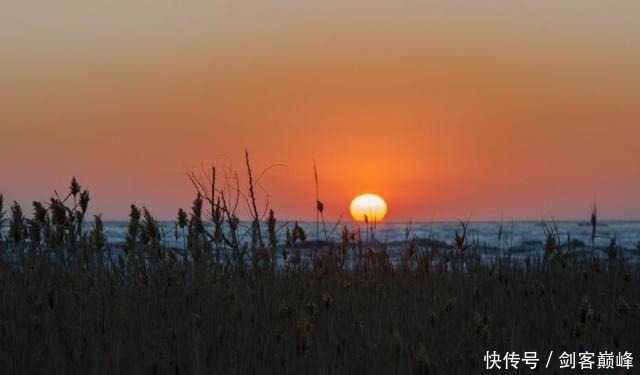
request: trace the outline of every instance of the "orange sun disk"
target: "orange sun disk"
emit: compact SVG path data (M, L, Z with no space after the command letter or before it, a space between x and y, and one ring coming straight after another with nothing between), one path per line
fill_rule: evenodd
M382 221L387 212L387 205L383 198L374 194L367 193L359 195L353 199L350 205L350 213L355 221L363 222L365 219L371 222L376 221Z

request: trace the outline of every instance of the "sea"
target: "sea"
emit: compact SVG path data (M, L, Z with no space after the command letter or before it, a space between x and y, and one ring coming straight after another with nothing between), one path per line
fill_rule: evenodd
M592 249L592 228L590 222L580 221L559 221L551 222L529 221L473 221L466 223L466 243L501 250L514 250L520 252L542 252L547 232L551 230L556 234L560 245L572 242L572 247ZM401 244L413 239L434 241L451 244L457 234L463 234L463 226L461 222L384 222L376 223L375 227L349 222L343 223L329 222L321 223L303 221L299 222L278 222L276 226L278 241L284 243L286 236L286 228L292 229L295 224L303 228L309 241L340 241L341 233L345 225L351 231L359 230L361 238L371 239L388 244ZM603 250L613 242L627 254L640 258L640 221L600 221L597 225L593 248ZM108 242L113 248L120 248L126 239L128 222L124 221L106 221L104 227ZM172 220L159 222L163 236L163 245L179 249L184 246L183 233ZM251 239L251 222L241 221L238 233L241 242L248 243ZM7 225L5 225L0 235L7 238ZM266 238L266 227L263 223L262 232Z
M550 222L528 221L497 222L491 221L474 221L466 223L466 242L489 247L504 248L517 248L543 245L547 231L551 230L556 233L560 243L573 242L591 246L592 236L592 228L590 222L576 221L562 221ZM276 229L279 241L284 241L287 226L291 230L296 223L305 230L308 240L322 240L339 241L342 229L346 225L351 232L359 228L362 239L368 235L383 243L394 243L406 241L415 238L451 243L457 234L463 234L462 222L379 222L372 230L363 224L330 222L322 223L301 221L303 222L277 222ZM594 247L606 247L615 239L617 246L630 250L637 250L640 245L640 221L602 221L597 224ZM115 244L125 242L128 222L114 222L105 222L105 229L109 242ZM165 243L170 246L180 247L182 231L178 230L178 240L175 239L175 222L163 222L159 223L165 235ZM240 224L239 234L242 240L249 241L251 223L243 220ZM262 225L262 232L266 232L266 226Z

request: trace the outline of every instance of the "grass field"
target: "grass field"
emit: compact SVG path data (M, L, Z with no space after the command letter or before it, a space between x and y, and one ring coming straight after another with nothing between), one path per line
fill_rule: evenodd
M228 196L214 188L208 196L201 188L190 212L179 211L175 232L184 239L186 251L165 246L157 222L147 210L131 207L129 233L122 256L112 256L98 215L89 231L85 225L89 196L74 179L67 197L54 196L48 204L35 203L31 219L15 204L6 211L0 203L0 225L8 226L8 234L0 239L0 369L7 374L258 374L341 374L472 374L485 373L484 355L487 351L508 352L537 351L541 358L537 373L557 373L557 358L549 370L542 368L549 352L600 351L640 353L640 274L637 263L625 261L612 243L605 258L569 256L550 230L541 257L518 262L499 252L493 258L481 257L481 250L466 242L463 231L446 246L409 240L399 262L391 262L384 245L345 227L341 240L334 243L310 242L300 227L293 226L281 244L275 236L276 219L273 213L263 220L255 214L250 241L238 241L236 213L229 209ZM279 266L274 263L275 255L287 259ZM313 256L302 257L301 249L312 250ZM205 230L204 221L213 221L212 231Z

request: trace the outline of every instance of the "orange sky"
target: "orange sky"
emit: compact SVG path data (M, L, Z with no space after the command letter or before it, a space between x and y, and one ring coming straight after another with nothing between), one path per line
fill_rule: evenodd
M275 163L287 166L270 170L261 181L277 214L281 219L314 219L313 160L318 164L321 194L329 220L347 213L350 199L360 192L376 192L387 199L390 220L533 219L552 213L557 218L587 218L591 202L596 199L604 218L640 218L640 50L639 1L468 1L324 1L315 3L290 1L146 1L133 5L128 1L65 1L44 3L9 0L0 7L0 192L27 205L33 199L46 199L53 189L64 190L73 174L92 192L94 211L113 219L126 218L129 203L145 204L160 218L172 218L178 207L188 207L193 195L184 171L210 163L243 171L243 150L249 149L257 172Z

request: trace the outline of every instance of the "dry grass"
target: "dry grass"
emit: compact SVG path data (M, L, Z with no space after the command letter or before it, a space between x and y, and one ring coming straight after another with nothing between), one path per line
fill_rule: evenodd
M274 232L277 227L273 212L262 222L268 235L268 246L260 239L241 246L235 212L222 202L229 201L229 195L214 188L206 197L199 192L187 221L183 210L175 227L185 231L186 251L167 247L150 211L133 206L125 254L116 259L107 245L99 216L87 234L82 230L88 196L76 182L67 198L54 197L46 208L35 204L33 219L24 218L16 203L11 209L11 236L0 241L0 369L6 374L192 374L261 373L294 374L381 373L469 374L483 371L485 351L630 351L640 353L637 337L640 332L640 273L637 265L628 263L620 256L603 259L570 257L559 250L556 237L550 231L544 258L520 262L498 254L490 261L481 261L479 249L465 241L464 229L449 246L410 240L398 265L389 260L384 244L363 241L357 232L344 228L341 243L308 243L300 226L292 228L287 243L278 243ZM209 202L211 220L218 220L217 233L209 233L204 224L203 202ZM287 253L285 265L276 266L274 252ZM300 257L301 250L313 249L311 258Z

